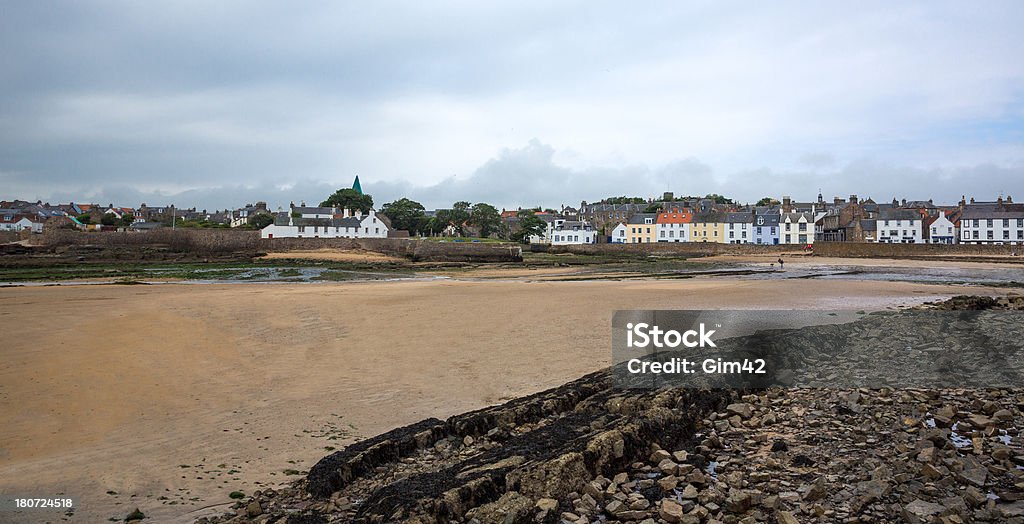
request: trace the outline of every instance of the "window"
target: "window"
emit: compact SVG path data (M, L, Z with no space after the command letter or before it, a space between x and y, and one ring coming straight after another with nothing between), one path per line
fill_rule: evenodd
M976 229L974 232L973 230L973 239L975 239L975 240L979 239L979 233Z
M1017 227L1020 228L1024 227L1024 218L1021 218L1017 219Z
M993 219L987 219L987 226L988 228L992 228L993 226Z
M299 226L298 228L298 232L300 233L304 233L305 231L305 226Z
M666 237L665 232L663 229L661 232L660 230L660 236L661 238L665 238Z
M805 232L807 229L807 224L805 223L799 223L798 230L802 232Z
M987 239L989 240L993 240L994 237L993 232L992 230L988 230L987 233Z
M1003 230L1003 238L1004 240L1008 240L1010 237L1009 230Z
M1017 240L1024 239L1024 230L1018 230L1017 233Z

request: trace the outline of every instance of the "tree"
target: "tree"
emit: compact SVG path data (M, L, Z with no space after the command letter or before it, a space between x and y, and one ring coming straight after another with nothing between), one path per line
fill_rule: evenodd
M605 198L602 202L609 204L641 204L646 202L646 200L640 197L633 197L620 196L616 197L611 197Z
M644 213L658 213L661 209L661 204L657 203L654 203L650 204L645 208Z
M501 226L501 218L500 213L495 207L485 203L478 203L471 208L469 223L477 228L481 237L488 238L494 233L499 231Z
M91 214L87 213L82 213L77 216L76 219L83 224L87 224L91 223L92 219L92 218Z
M135 219L133 215L126 213L124 213L119 221L119 225L123 227L129 227L133 224Z
M112 213L104 213L101 217L100 223L105 226L113 226L117 224L118 220L116 216Z
M391 220L392 225L397 229L409 231L410 235L415 235L425 227L425 220L424 207L418 202L406 198L401 199L385 204L381 207L380 212Z
M732 204L733 200L725 197L716 193L712 193L705 196L704 198L712 200L718 204Z
M274 222L274 216L268 213L256 213L248 218L248 224L257 229L262 229L268 226Z
M755 204L758 206L772 206L777 205L781 202L771 197L763 197Z
M373 201L372 196L360 193L359 191L349 188L344 188L338 190L319 205L323 207L337 207L354 211L357 210L366 213L373 207Z
M513 240L523 243L527 243L528 239L532 236L539 236L543 235L547 228L547 223L543 220L535 215L533 211L528 210L517 212L519 229L513 235Z

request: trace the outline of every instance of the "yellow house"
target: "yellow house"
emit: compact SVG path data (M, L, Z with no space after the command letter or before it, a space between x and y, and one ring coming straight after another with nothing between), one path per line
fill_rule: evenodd
M626 243L650 243L657 242L656 223L657 213L638 213L633 215L625 225L626 229Z
M725 232L726 230L726 215L723 213L714 212L700 214L695 216L691 224L691 242L703 242L728 243Z

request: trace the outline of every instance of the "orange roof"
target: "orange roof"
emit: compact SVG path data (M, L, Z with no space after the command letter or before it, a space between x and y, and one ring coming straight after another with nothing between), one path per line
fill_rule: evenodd
M660 213L659 213L656 219L656 223L665 224L684 224L691 223L693 217L691 212L686 209L675 209Z

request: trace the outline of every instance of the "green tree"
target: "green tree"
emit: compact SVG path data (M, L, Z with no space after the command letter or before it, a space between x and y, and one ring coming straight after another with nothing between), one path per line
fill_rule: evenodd
M262 229L268 226L274 222L274 217L269 213L256 213L248 218L248 224L257 229Z
M535 215L532 210L525 210L517 213L519 229L512 235L513 240L523 243L527 243L530 236L540 236L546 231L547 223L543 220Z
M323 207L337 207L354 211L358 210L364 213L368 212L373 206L373 201L372 196L360 193L359 191L349 188L344 188L338 190L319 205Z
M661 209L661 204L657 203L651 203L645 208L644 213L658 213Z
M501 225L501 219L500 212L492 205L485 203L478 203L471 208L469 223L477 228L481 237L486 238L490 237L494 233L500 231Z
M604 199L603 202L609 204L641 204L646 202L646 200L640 197L634 197L619 196L615 197L609 197Z
M83 213L76 216L77 220L83 224L90 224L92 220L92 218L91 214L87 213Z
M756 204L758 206L772 206L777 205L781 202L773 198L767 196L760 199Z
M732 204L733 200L725 197L725 196L714 193L705 196L704 198L712 200L718 204Z
M112 213L104 213L101 217L100 223L105 226L115 226L118 222L118 218Z
M123 227L127 227L131 226L134 222L134 216L127 213L124 213L119 221L119 225Z
M415 235L425 228L425 220L424 207L418 202L406 198L401 199L385 204L381 207L380 212L391 220L392 225L397 229L409 231L410 235Z

